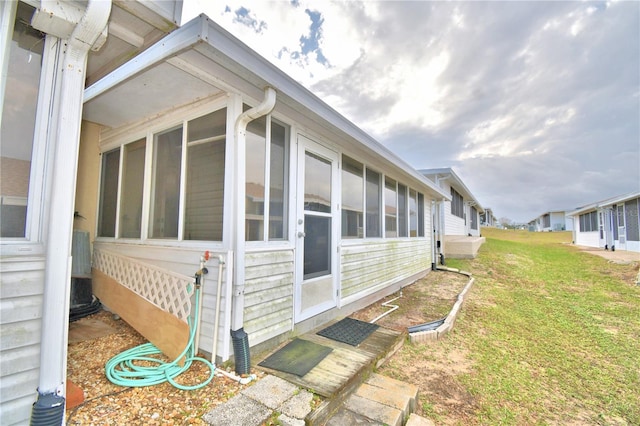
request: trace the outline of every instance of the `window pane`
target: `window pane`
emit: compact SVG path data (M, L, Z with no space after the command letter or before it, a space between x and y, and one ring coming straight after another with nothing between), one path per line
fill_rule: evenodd
M398 237L408 237L408 229L407 206L407 187L403 185L399 184L398 187Z
M343 155L342 170L342 236L346 238L363 238L363 187L364 183L363 174L363 164Z
M397 237L397 196L396 183L393 179L386 178L385 181L385 237L390 238Z
M304 209L308 211L314 211L327 213L331 213L331 163L311 153L306 152L305 175Z
M184 219L184 240L222 241L225 159L226 107L191 121L187 123L189 137L187 148L187 156L186 199Z
M272 121L271 123L270 168L269 211L269 240L277 240L286 238L286 231L287 227L285 205L287 192L286 189L286 177L288 174L288 157L286 147L286 142L287 132L285 127Z
M380 174L367 168L366 173L366 237L381 237L381 222L380 211L381 203L380 178Z
M471 228L472 229L476 230L478 229L477 218L478 217L477 210L475 207L471 207L470 211L471 217L471 222L470 220Z
M410 190L409 205L409 226L410 224L409 233L409 237L417 237L417 194L415 190Z
M146 139L141 139L139 141L126 145L124 150L123 167L123 180L120 213L119 229L120 237L127 238L141 238L141 232L142 206L144 179L145 157Z
M35 8L20 2L17 7L16 17L8 57L4 103L1 120L0 137L0 237L6 238L17 237L22 238L26 236L26 221L32 151L43 46L44 46L44 34L32 28L29 24Z
M420 193L418 193L418 234L421 238L425 236L424 221L424 195Z
M115 237L116 216L117 206L117 197L119 178L120 148L103 154L102 163L102 170L100 204L100 210L98 222L98 236L105 237Z
M625 202L625 219L627 234L627 241L640 241L640 225L639 218L638 199L634 199Z
M305 234L304 245L304 278L306 279L329 274L331 270L331 217L318 216L306 214L305 217L304 229Z
M182 152L182 126L175 129L156 135L154 143L154 160L153 181L150 226L150 238L178 238L181 166Z
M246 222L245 237L246 241L262 241L264 233L265 181L266 141L266 115L249 123L247 127L246 142L246 163L245 218Z

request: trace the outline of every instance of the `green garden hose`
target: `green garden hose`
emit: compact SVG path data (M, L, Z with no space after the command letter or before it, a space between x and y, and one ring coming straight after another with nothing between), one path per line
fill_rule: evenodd
M194 345L195 331L197 327L193 326L191 318L188 318L190 333L189 342L181 354L173 362L165 362L152 356L163 353L152 343L146 343L127 350L111 358L105 365L105 374L110 381L117 385L127 387L141 387L157 385L167 381L176 388L183 390L195 390L205 386L215 377L215 366L206 359L195 356L196 352ZM194 361L203 362L211 372L207 380L192 386L181 385L173 380L189 368ZM195 291L195 302L196 310L194 318L198 318L200 288L198 284ZM184 357L185 359L184 365L180 366L178 362ZM153 364L150 366L142 366L138 363Z

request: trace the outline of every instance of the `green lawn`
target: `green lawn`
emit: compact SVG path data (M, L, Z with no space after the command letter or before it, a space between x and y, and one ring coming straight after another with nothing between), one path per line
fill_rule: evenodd
M489 229L482 229L487 240L475 260L463 261L448 260L447 265L472 272L476 280L470 296L464 305L453 332L434 344L443 345L445 352L457 347L465 349L472 366L470 370L454 378L474 399L473 415L460 423L525 425L534 424L569 424L640 425L640 287L634 284L639 265L621 265L610 263L598 256L582 252L570 245L571 233L564 232L546 233ZM422 401L423 406L431 407L432 401ZM448 414L440 412L440 421Z

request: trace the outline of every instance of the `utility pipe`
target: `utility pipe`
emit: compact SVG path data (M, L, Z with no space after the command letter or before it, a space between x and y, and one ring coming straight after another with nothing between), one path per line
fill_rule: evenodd
M44 281L39 385L38 389L39 397L52 394L62 398L65 394L66 366L68 333L69 301L71 267L71 248L74 204L81 118L86 64L89 50L102 34L111 12L111 0L90 0L82 17L67 40L64 49L59 90L52 106L49 110L50 136L48 143L53 149L53 157L47 220L49 224L46 236L46 255Z
M254 120L268 114L273 110L276 100L276 90L270 87L266 87L263 101L258 105L244 112L237 118L234 129L236 152L236 164L234 180L235 186L234 230L235 234L234 261L234 278L232 299L231 330L236 331L243 327L245 260L245 215L246 147L246 129L248 124Z
M399 305L391 305L391 301L392 302L402 297L402 290L400 290L400 295L390 300L381 303L381 306L392 308L370 321L372 324L376 322L380 319L391 313L399 308Z

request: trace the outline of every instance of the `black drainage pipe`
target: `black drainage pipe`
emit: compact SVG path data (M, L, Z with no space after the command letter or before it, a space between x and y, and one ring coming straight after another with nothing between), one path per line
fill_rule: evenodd
M33 426L60 426L63 422L65 403L65 398L52 393L50 394L39 394L37 401L33 404L30 425Z
M238 331L231 330L231 334L234 351L235 371L237 375L249 374L250 370L250 356L248 339L248 335L242 327Z

